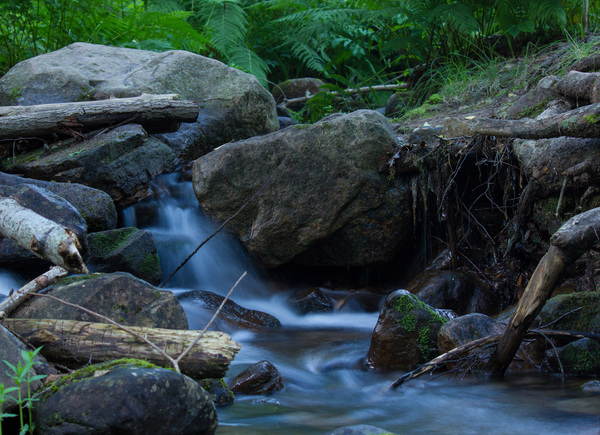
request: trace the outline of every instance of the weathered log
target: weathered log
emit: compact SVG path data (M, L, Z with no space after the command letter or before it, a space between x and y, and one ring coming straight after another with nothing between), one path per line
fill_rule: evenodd
M539 263L530 280L518 305L509 322L495 351L490 358L486 367L486 371L497 376L503 375L514 357L526 332L550 296L559 278L565 267L575 261L582 254L600 241L600 208L596 208L575 216L562 225L556 233L551 237L551 245L548 251Z
M331 95L356 94L360 94L372 92L379 92L390 91L403 90L408 88L408 83L399 83L401 84L389 85L378 85L365 87L345 89L343 92L332 91L328 93ZM287 99L281 104L286 107L299 103L307 102L317 94L315 94L291 99Z
M108 361L123 358L134 358L143 359L160 366L169 367L170 363L167 359L145 342L118 327L109 324L53 319L3 319L2 324L12 332L23 337L35 347L43 346L42 353L45 358L52 362L61 364L73 369L86 364ZM224 377L230 364L241 347L225 333L208 330L179 363L181 372L195 379ZM196 338L201 331L176 330L127 326L132 330L151 341L171 357L177 358Z
M4 318L8 315L24 302L30 298L32 293L36 293L42 290L60 278L65 276L69 273L60 266L54 266L47 272L39 276L25 285L2 301L0 304L0 319Z
M595 103L572 110L550 118L540 120L530 119L510 120L483 118L470 122L462 122L458 128L455 119L446 123L443 132L453 130L453 136L464 136L483 135L503 137L510 137L528 139L538 139L565 136L587 138L600 137L600 103Z
M42 216L23 206L13 198L7 197L0 197L0 235L8 238L24 248L29 250L39 257L63 268L71 272L80 274L88 272L80 253L81 246L74 232Z
M593 72L589 73L588 72L570 71L562 78L558 82L555 89L560 93L568 97L578 100L586 100L593 103L596 103L600 102L600 73Z
M125 122L133 122L141 124L153 133L177 130L179 122L194 122L198 119L199 109L198 103L188 100L179 100L178 94L152 95L145 95L139 97L125 98L116 98L104 100L36 105L32 106L10 106L0 107L0 139L16 139L23 136L45 137L53 135L69 129L77 129L90 130Z

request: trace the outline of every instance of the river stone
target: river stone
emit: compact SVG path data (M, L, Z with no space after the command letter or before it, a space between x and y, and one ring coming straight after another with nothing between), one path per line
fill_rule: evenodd
M175 155L169 147L159 140L149 136L139 124L127 124L95 136L87 140L75 142L71 140L63 141L42 154L37 150L18 155L14 161L8 160L1 163L4 170L22 173L31 178L64 182L84 184L102 190L110 195L118 208L122 209L150 195L149 183L157 176L171 169Z
M80 244L79 251L85 257L87 250L87 224L76 208L63 198L41 187L26 184L11 186L0 184L0 196L11 197L25 207L41 216L54 222L72 231L76 236ZM7 237L0 240L0 265L10 266L14 265L19 268L27 267L42 268L50 267L48 262L38 257L30 251L18 245Z
M50 394L38 402L35 407L34 422L36 426L36 432L48 434L83 434L94 435L117 434L214 434L218 423L215 408L211 398L196 381L186 376L168 369L125 366L117 366L111 369L92 371L88 368L89 377L77 379L51 390Z
M87 239L90 253L88 267L94 266L94 271L103 273L118 272L127 272L151 284L158 285L162 278L160 263L154 238L151 232L134 228L122 228L120 229L89 234Z
M391 435L391 432L371 425L357 425L353 426L347 426L339 428L327 433L326 435Z
M267 361L260 361L237 375L230 383L230 387L233 392L237 394L254 395L267 395L284 389L284 384L282 376L273 364Z
M262 330L282 327L278 319L271 315L260 311L247 309L228 299L219 314L218 318L239 329L250 330ZM178 295L178 300L193 300L212 313L216 312L225 297L208 291L189 291Z
M261 188L260 194L227 226L266 267L274 267L284 264L306 251L299 261L310 266L334 266L361 265L389 260L404 243L411 243L412 227L410 192L406 187L389 188L387 164L396 139L386 118L376 111L360 110L350 114L333 116L313 125L298 125L267 135L225 145L195 161L193 168L193 187L201 207L207 214L219 221L229 218Z
M596 393L600 393L600 381L598 380L595 380L587 382L586 383L582 385L582 390L587 392Z
M188 325L186 315L172 292L161 290L127 273L114 273L112 274L92 274L79 277L65 278L49 288L48 294L68 302L76 304L112 319L124 325L146 327L188 330ZM61 319L102 323L107 323L100 319L80 310L47 298L32 298L16 309L10 316L16 318L28 318Z
M417 295L420 300L433 307L452 310L459 315L477 312L490 315L499 313L500 301L495 291L471 273L443 270L441 271L429 271L419 275L407 285L407 290Z
M197 101L201 107L197 123L182 123L178 132L160 135L173 149L179 159L191 160L226 142L271 132L278 129L277 115L273 98L254 76L228 66L216 60L185 51L175 50L160 53L149 51L76 42L59 50L22 61L9 70L0 80L0 105L28 105L50 103L70 102L86 99L100 100L115 97L119 98L139 96L143 94L163 94L178 93L182 98ZM20 90L15 97L15 89Z
M234 394L229 387L225 382L223 378L217 379L202 379L200 382L203 388L206 392L210 394L216 407L228 406L234 403L235 398Z
M437 335L440 328L447 320L439 315L414 295L406 290L396 290L387 297L382 308L372 336L369 350L367 356L367 364L370 368L388 370L409 370L437 356Z
M105 231L116 228L117 222L117 213L113 202L110 196L101 190L92 188L81 184L73 183L48 182L4 173L0 172L0 185L13 186L19 186L25 184L41 187L63 198L73 205L79 212L86 222L89 232Z
M600 333L600 292L595 291L593 292L581 292L559 295L550 298L539 313L543 324L551 324L552 329L578 331L584 331L596 333Z
M333 302L320 288L307 288L294 292L292 302L295 309L299 314L304 314L318 312L328 312L333 311Z
M583 338L570 343L558 349L558 359L556 353L553 348L547 351L548 362L553 370L557 372L561 372L561 363L565 373L569 374L598 376L600 373L600 344L595 340L588 338ZM560 364L557 360L560 359Z

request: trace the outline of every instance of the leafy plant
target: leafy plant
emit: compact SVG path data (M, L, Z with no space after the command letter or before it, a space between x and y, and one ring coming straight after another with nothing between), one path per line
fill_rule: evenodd
M38 400L32 395L31 386L33 382L43 379L47 375L31 375L33 366L40 363L35 361L35 357L41 349L41 347L33 351L21 351L22 363L20 360L16 366L4 360L4 363L8 366L10 370L7 374L15 382L16 387L11 388L4 390L4 385L1 387L4 392L12 391L13 389L17 391L17 397L15 398L8 396L18 404L19 408L19 416L20 420L21 434L29 433L33 435L34 429L34 425L32 419L32 411L33 403ZM21 391L21 387L24 383L27 387L27 396L23 397ZM28 422L25 424L24 413L26 409L28 412Z
M0 435L2 434L2 422L5 417L14 417L17 415L15 414L4 414L2 411L2 405L8 400L13 398L7 394L10 393L18 389L15 387L5 388L4 384L0 384Z

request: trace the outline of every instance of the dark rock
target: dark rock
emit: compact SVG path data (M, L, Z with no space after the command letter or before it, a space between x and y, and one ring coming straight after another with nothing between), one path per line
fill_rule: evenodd
M167 369L126 366L119 365L112 368L92 370L88 368L82 369L89 373L88 377L81 377L54 387L36 404L34 422L39 433L50 434L87 434L91 435L118 434L147 434L151 433L172 434L214 434L218 423L215 408L210 395L203 390L197 382L186 376Z
M559 97L559 93L555 88L556 84L560 81L560 78L553 76L546 76L539 81L536 87L531 90L521 97L509 107L506 113L506 117L512 119L518 119L526 117L530 118L534 118L544 110L549 102Z
M267 395L284 389L284 383L281 375L274 365L267 361L262 361L253 365L236 376L230 383L230 387L233 392L237 394L254 395Z
M65 141L52 148L48 152L32 160L32 154L40 154L37 150L17 156L13 164L12 160L4 163L4 170L22 173L31 178L85 184L101 190L109 194L117 206L122 209L150 195L148 183L158 175L171 169L175 156L172 150L158 139L149 137L142 127L136 124L127 124L80 142Z
M558 360L555 350L551 349L547 351L547 357L551 367L554 371L559 372L561 367L558 361L559 358L565 372L569 374L584 375L592 375L596 376L600 375L600 344L595 340L584 338L575 341L559 348L558 350Z
M304 264L316 266L364 265L389 260L401 246L411 242L412 224L409 186L390 185L385 170L396 138L385 117L375 111L361 110L350 114L333 116L313 125L298 125L264 136L225 145L194 162L193 175L194 191L203 210L218 221L231 217L258 189L264 188L258 200L246 207L228 227L265 266L274 267L287 263L300 254L306 252L298 261Z
M16 65L0 79L0 105L26 105L77 101L83 99L103 100L112 97L131 97L146 94L162 94L177 93L184 99L196 100L201 108L197 123L182 123L178 132L159 135L174 151L179 160L191 160L226 142L271 132L278 129L277 117L273 98L254 76L227 66L219 61L181 50L157 52L99 45L77 42L56 51L25 60ZM20 89L19 96L15 98L13 89Z
M160 290L149 284L126 273L115 273L103 275L92 274L79 277L65 278L49 288L48 294L68 302L76 304L110 318L124 325L188 330L188 325L186 315L172 292ZM77 309L47 298L33 298L17 308L10 316L16 318L47 318L97 322L104 323L100 319Z
M551 324L552 329L600 333L600 292L579 292L555 296L548 300L539 314L542 320L543 324Z
M430 146L433 146L439 142L439 138L442 134L442 126L437 126L433 127L419 127L414 129L409 135L407 139L407 143L417 145L426 144Z
M256 330L261 330L281 327L281 323L272 315L259 311L247 309L239 305L232 300L228 300L219 314L218 318L239 329ZM197 301L202 306L214 314L222 302L224 297L209 291L191 291L178 294L178 299L183 300L192 300Z
M213 402L217 407L230 405L235 401L235 396L229 387L222 378L218 379L204 379L200 381L201 384L204 390L212 396Z
M398 92L394 92L387 101L384 109L384 113L386 117L391 117L400 115L406 108L406 105L403 99L402 93Z
M162 276L156 245L152 233L134 228L123 228L121 229L95 233L87 235L90 254L89 267L93 263L97 272L107 273L112 272L127 272L145 281L155 285L160 283Z
M357 425L353 426L347 426L339 428L327 433L326 435L388 435L392 434L391 432L374 426L368 425Z
M500 301L496 292L473 274L455 271L428 271L417 276L412 282L407 285L407 290L417 295L420 300L433 307L452 310L459 315L477 312L489 315L497 314L500 308Z
M321 91L321 86L325 84L322 80L315 78L293 78L285 81L274 86L271 93L275 100L276 104L281 104L286 99L300 98L314 95ZM307 103L302 102L300 103L295 103L288 106L289 110L298 111Z
M600 393L600 381L598 380L593 380L595 381L590 381L585 383L582 387L583 391L596 393Z
M75 183L68 183L50 182L26 178L21 177L0 172L0 185L13 186L19 186L25 184L37 186L45 189L63 198L76 208L87 223L88 232L104 231L116 228L117 222L117 213L113 202L110 196L101 190Z
M440 328L447 320L438 314L412 294L405 290L397 290L387 297L382 308L372 337L370 346L367 356L367 365L373 369L396 370L408 370L437 356L437 334Z
M299 123L293 119L289 117L279 116L278 119L279 124L279 128L282 129L293 125L297 125Z
M314 312L328 312L333 311L333 301L318 288L309 288L295 292L293 296L293 304L297 312L304 314Z

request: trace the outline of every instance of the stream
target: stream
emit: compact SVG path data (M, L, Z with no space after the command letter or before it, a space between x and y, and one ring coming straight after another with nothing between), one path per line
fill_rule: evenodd
M482 377L446 377L426 376L409 382L393 391L387 389L402 373L383 373L366 371L361 368L361 361L366 355L378 312L363 312L359 305L347 304L333 313L299 315L287 304L294 284L273 281L251 261L241 244L221 231L205 245L165 286L176 294L192 290L206 290L225 295L245 270L248 274L233 292L231 299L244 307L266 312L278 318L282 324L282 328L259 332L238 331L216 321L216 327L232 335L232 339L243 346L231 365L226 381L258 361L267 360L274 364L283 376L286 389L269 396L237 396L233 405L217 408L219 419L217 435L242 434L322 434L343 426L369 424L397 434L430 433L467 434L600 434L600 394L587 394L579 388L588 378L568 378L564 383L559 376L521 375L493 381ZM217 225L201 214L190 182L178 182L178 173L157 178L152 189L161 193L158 198L127 209L122 213L122 224L150 230L156 239L164 279L204 240L215 231ZM212 316L191 299L183 299L182 304L188 317L190 329L202 329ZM0 293L7 294L9 289L23 284L18 276L0 270Z

